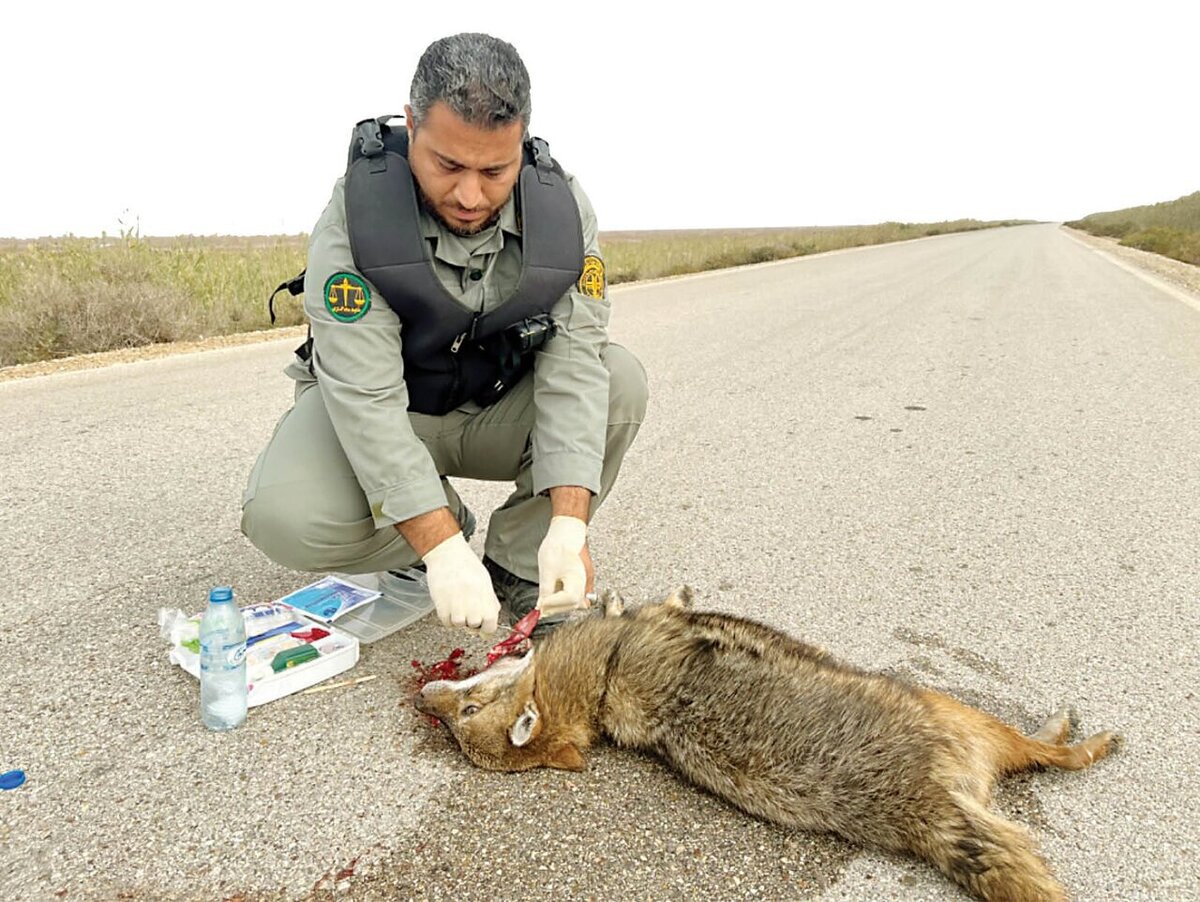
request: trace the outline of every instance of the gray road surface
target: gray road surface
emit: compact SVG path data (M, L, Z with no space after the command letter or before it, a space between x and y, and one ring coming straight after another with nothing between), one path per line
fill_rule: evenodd
M749 614L826 646L858 665L891 671L945 689L1029 729L1063 702L1077 705L1085 731L1117 727L1128 739L1122 753L1086 773L1025 775L1004 785L998 807L1033 828L1056 871L1078 899L1200 899L1197 618L1200 595L1200 313L1075 243L1054 226L1032 226L925 240L614 290L614 334L645 361L653 388L651 415L592 534L601 582L643 599L690 582L705 607ZM355 689L285 699L253 711L247 726L229 735L208 734L197 720L197 683L169 664L154 621L159 606L199 608L211 584L233 583L243 600L270 600L309 580L267 562L238 532L238 505L247 470L291 396L281 370L292 344L277 342L0 384L0 527L5 577L0 607L0 769L25 768L28 784L0 795L0 899L611 898L964 899L930 866L755 822L678 781L654 760L604 747L593 753L588 772L499 775L477 771L405 705L411 658L434 661L462 643L478 658L482 647L427 621L365 649L355 674L381 677ZM504 488L472 483L461 490L484 514Z

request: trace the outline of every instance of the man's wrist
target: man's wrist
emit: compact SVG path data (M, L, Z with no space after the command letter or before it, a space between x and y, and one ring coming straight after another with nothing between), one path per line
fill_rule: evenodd
M461 532L461 526L448 507L443 507L394 524L396 528L420 558L424 558L429 551L457 533Z
M590 490L581 486L558 486L548 489L551 503L551 516L570 516L581 520L586 524L590 518L590 507L592 496Z

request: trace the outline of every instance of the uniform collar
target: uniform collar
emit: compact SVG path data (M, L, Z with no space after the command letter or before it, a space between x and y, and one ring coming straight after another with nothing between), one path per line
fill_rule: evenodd
M498 252L504 245L504 233L520 237L521 231L516 209L516 188L501 210L499 221L480 235L466 238L455 235L422 206L419 207L419 225L423 237L434 240L434 257L455 266L465 267L474 255Z

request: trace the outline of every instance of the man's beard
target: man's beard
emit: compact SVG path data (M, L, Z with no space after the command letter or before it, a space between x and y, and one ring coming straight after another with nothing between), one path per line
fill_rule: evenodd
M491 227L497 223L500 217L503 204L498 208L483 222L466 227L456 226L445 219L438 210L436 206L424 191L418 185L418 193L422 207L436 220L451 233L459 237L471 237Z

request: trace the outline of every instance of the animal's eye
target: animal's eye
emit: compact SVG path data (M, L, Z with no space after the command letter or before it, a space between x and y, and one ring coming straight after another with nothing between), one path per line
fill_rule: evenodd
M461 711L462 716L470 716L477 712L480 708L480 706L476 704L467 704Z

